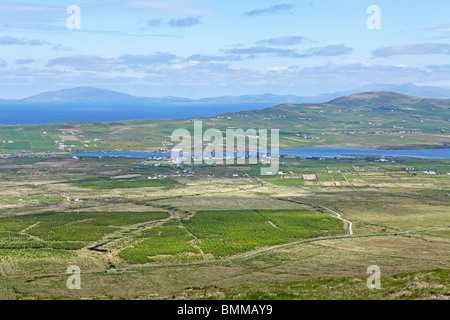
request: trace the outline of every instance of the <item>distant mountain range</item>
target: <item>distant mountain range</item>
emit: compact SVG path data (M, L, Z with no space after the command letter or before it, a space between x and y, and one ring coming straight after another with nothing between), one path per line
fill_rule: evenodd
M196 99L192 99L169 96L159 97L140 97L109 90L101 89L93 87L79 87L81 88L62 89L64 90L46 92L26 98L20 101L27 102L53 102L76 103L85 103L89 102L104 103L187 103L191 102L210 103L256 103L261 102L278 104L279 103L291 103L310 99L307 97L300 97L293 95L289 95L261 94L237 96L226 96Z
M102 103L136 103L159 102L188 102L192 100L174 97L169 97L151 98L135 96L110 90L103 89L92 87L80 87L78 88L73 88L46 92L23 99L24 102L53 102L76 103L85 103L89 102Z
M277 95L271 93L236 96L225 96L197 99L190 99L170 96L158 97L153 98L136 96L109 90L92 87L83 87L66 89L41 93L21 100L8 100L0 99L4 103L9 101L22 102L61 103L87 103L91 102L98 103L184 103L192 102L201 103L269 103L277 104L284 103L323 103L343 96L365 92L377 92L386 91L424 98L445 99L450 99L450 90L444 88L429 86L417 86L411 83L401 84L402 85L388 84L375 84L367 85L355 90L323 94L315 96Z

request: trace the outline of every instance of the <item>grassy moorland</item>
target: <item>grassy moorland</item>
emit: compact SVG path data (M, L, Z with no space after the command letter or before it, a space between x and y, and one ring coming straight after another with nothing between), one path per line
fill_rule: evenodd
M0 299L68 298L211 299L446 299L450 296L448 275L450 240L450 222L448 204L450 185L450 160L392 159L388 162L380 162L376 158L356 159L317 159L283 158L280 170L289 174L268 177L259 175L259 165L219 166L185 166L175 169L170 162L153 160L147 161L125 158L80 158L60 156L53 158L20 158L0 159L0 270ZM377 264L382 272L382 290L372 291L366 288L367 268ZM82 269L82 290L68 290L66 268L75 264ZM329 210L334 210L353 223L353 235L349 235L349 226ZM304 174L316 174L316 181L304 181ZM168 177L157 180L146 179L157 174ZM193 176L182 175L184 171L195 172ZM174 171L182 172L181 176L171 177ZM430 170L436 171L434 175L423 173Z

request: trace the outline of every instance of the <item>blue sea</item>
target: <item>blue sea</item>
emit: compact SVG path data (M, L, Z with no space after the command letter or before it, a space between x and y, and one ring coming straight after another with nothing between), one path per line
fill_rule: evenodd
M47 123L67 121L86 122L101 122L127 120L142 119L170 119L211 116L226 113L266 108L278 104L276 103L215 103L203 102L167 103L145 103L123 104L99 103L50 103L0 102L0 124L6 125L35 124Z
M410 158L435 159L450 159L450 148L446 149L430 149L408 150L392 150L374 149L352 148L322 147L316 147L314 148L280 149L280 155L290 156L307 157L311 158L314 157L333 158L337 157L342 158L352 158L364 156L370 156L383 158L384 157L388 158L392 157L397 158L403 157ZM143 158L158 157L170 157L170 153L138 152L96 152L92 153L75 153L71 155L83 156L104 157L104 156L117 157Z
M450 148L434 149L393 150L374 149L356 148L323 147L315 147L313 148L307 148L285 149L280 150L280 155L288 155L302 157L317 157L332 158L336 157L347 158L351 158L363 156L387 157L385 158L394 157L404 157L430 159L450 159Z

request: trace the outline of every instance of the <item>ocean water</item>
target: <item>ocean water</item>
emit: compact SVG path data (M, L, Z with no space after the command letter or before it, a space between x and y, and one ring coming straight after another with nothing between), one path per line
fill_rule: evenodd
M431 149L409 150L388 150L374 149L352 148L320 147L314 148L281 149L280 150L280 155L304 157L317 157L332 158L336 157L347 158L354 158L360 156L391 157L403 157L429 159L450 159L450 149ZM95 152L93 153L75 153L72 155L83 156L87 156L102 157L106 156L117 157L143 158L156 157L170 157L169 153L132 152Z
M405 157L429 159L450 159L450 148L434 149L424 149L402 150L365 149L363 148L349 148L327 147L316 147L314 148L307 148L285 149L280 150L280 154L303 157L322 157L326 158L343 157L352 158L360 156L393 157Z
M230 112L234 112L265 108L278 104L276 103L200 103L196 102L174 103L145 103L123 104L99 103L46 103L0 102L0 124L6 125L35 124L48 123L65 121L98 122L143 119L169 119L212 116Z

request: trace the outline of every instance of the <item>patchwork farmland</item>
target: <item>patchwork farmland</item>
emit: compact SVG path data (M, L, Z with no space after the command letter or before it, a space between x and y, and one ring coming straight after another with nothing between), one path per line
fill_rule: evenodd
M376 299L397 299L402 296L426 298L449 295L445 274L448 265L449 233L448 196L450 188L449 160L398 159L382 162L375 158L357 159L320 159L284 158L277 176L259 176L259 165L221 166L204 165L175 167L169 162L158 159L107 158L58 156L50 158L16 158L0 159L0 183L3 190L0 200L0 263L5 284L0 284L0 296L19 299L57 297L62 298L132 298L137 296L161 299L169 297L215 298L234 297L241 291L243 298L354 298L363 296ZM387 282L385 290L377 294L360 290L367 266L374 263L381 265ZM66 290L65 283L67 266L75 264L83 270L83 290L75 292ZM436 288L435 293L414 289L415 279L422 279ZM346 287L347 296L321 289L323 280L333 287ZM351 222L353 235L349 235L349 224L337 218L335 211ZM399 283L410 283L410 289L404 290ZM114 285L118 278L125 286Z

